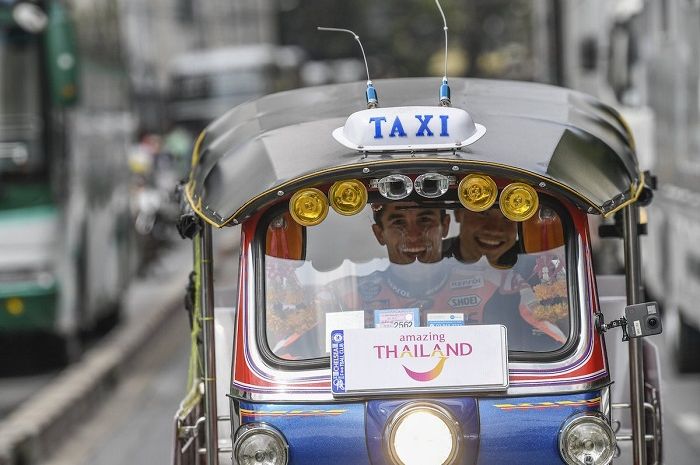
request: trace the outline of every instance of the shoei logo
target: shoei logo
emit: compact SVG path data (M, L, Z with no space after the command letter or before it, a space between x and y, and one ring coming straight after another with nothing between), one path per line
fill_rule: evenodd
M456 296L452 297L448 300L448 304L453 308L459 308L474 307L480 304L482 299L479 295L475 294L470 295Z
M333 131L333 137L339 142L347 147L367 152L380 151L389 151L452 150L471 144L480 138L486 131L485 127L475 123L466 111L451 107L416 107L375 108L354 113L348 118L344 126Z

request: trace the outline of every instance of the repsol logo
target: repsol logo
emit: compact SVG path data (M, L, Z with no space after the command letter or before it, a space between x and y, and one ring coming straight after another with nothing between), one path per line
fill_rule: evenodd
M459 280L450 282L450 289L475 289L483 287L483 280L481 276L476 276L474 277L468 277L464 279Z
M471 294L473 295L456 296L452 297L448 300L448 304L453 308L457 308L472 307L478 306L482 300L479 295Z

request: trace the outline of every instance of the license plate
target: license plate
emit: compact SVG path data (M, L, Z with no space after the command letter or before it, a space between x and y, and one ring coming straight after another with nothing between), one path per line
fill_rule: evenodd
M331 361L332 393L336 396L379 393L432 392L455 392L502 391L508 388L507 347L506 328L502 325L475 325L471 326L419 327L334 330L331 334Z

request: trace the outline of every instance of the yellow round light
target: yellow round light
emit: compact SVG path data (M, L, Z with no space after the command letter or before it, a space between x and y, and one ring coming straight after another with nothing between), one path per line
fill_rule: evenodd
M21 315L24 311L24 304L22 300L18 298L11 298L6 301L5 307L7 311L10 315L17 316Z
M329 191L329 199L331 207L337 212L342 215L348 216L357 214L363 209L366 204L368 195L366 187L361 181L354 180L348 180L338 181L333 184Z
M498 191L496 183L489 176L477 174L470 174L461 180L458 187L458 193L459 199L463 206L468 209L475 212L479 212L487 210L495 203L498 195Z
M525 221L534 215L537 210L539 205L538 194L533 188L526 184L522 183L512 183L505 187L501 193L499 203L502 213L509 219L513 221Z
M326 218L328 211L328 202L326 197L320 190L313 188L307 188L297 192L291 197L289 205L290 214L295 221L303 226L311 226L319 224Z

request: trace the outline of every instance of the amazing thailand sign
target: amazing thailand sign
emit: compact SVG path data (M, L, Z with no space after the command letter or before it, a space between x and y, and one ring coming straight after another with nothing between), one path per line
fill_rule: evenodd
M419 391L442 392L504 390L508 387L507 350L506 328L501 325L477 325L473 326L444 326L368 329L349 329L332 331L330 344L331 350L330 357L333 395L344 395Z

